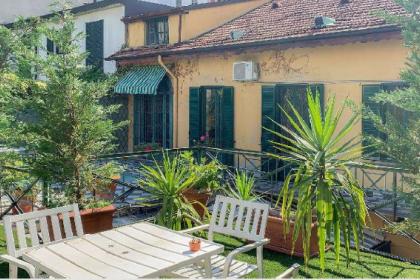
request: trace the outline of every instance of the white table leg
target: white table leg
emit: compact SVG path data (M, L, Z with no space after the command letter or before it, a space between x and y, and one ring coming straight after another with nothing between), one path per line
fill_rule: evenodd
M211 260L211 257L208 257L204 259L204 264L205 274L206 278L212 278Z

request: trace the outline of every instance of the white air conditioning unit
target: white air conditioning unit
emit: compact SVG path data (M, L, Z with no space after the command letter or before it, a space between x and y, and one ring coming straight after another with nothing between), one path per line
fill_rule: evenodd
M253 81L258 80L258 65L256 62L250 61L243 61L239 62L234 62L233 65L233 80L236 81Z

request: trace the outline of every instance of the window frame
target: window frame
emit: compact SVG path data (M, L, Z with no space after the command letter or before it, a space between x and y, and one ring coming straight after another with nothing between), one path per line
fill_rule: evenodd
M168 45L169 43L169 32L168 17L155 17L157 18L152 18L145 21L145 42L147 46L161 46ZM163 31L159 31L159 23L163 23ZM153 25L153 37L151 34L151 28ZM161 33L163 37L163 39L164 40L160 41L160 37Z

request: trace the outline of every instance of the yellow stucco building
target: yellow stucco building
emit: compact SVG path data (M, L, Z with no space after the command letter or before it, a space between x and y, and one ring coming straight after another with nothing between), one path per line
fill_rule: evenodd
M148 100L136 100L137 94L128 94L131 125L129 129L129 150L155 139L164 147L186 147L205 135L215 147L244 149L257 151L264 150L268 140L262 127L270 124L264 123L265 113L275 118L281 118L276 111L276 104L294 97L299 104L308 85L312 85L320 91L325 100L333 95L337 96L339 107L347 98L359 106L374 92L399 82L399 74L404 66L407 53L397 27L385 24L383 20L372 15L376 11L385 9L393 13L403 13L391 0L372 1L368 0L343 1L339 0L329 0L322 4L310 1L273 1L254 0L250 1L229 1L199 5L160 14L148 14L124 19L128 31L127 48L109 58L117 60L120 67L131 65L154 65L162 68L164 73L160 79L165 80L169 97L164 105L150 105ZM168 131L148 133L149 128L155 127L156 123L145 124L143 111L152 106L166 108L166 123L157 125L160 129L164 127ZM256 76L239 81L233 77L234 65L253 68ZM362 134L362 122L353 130L353 134ZM214 111L211 116L202 115L210 110ZM284 93L295 89L296 94ZM165 119L159 116L154 119Z
M335 96L337 109L347 100L356 105L345 110L343 122L350 116L351 110L367 106L374 110L382 110L369 100L376 93L382 90L391 90L403 85L400 80L400 72L405 66L408 50L404 46L399 27L388 24L375 13L384 11L394 14L404 14L403 10L391 0L330 0L318 1L306 0L298 1L288 0L274 1L254 0L248 1L230 0L182 8L159 14L146 14L124 19L128 32L126 47L109 58L117 61L119 68L134 67L117 84L115 92L127 97L129 125L128 132L128 151L143 150L144 146L157 145L163 147L186 147L201 143L218 148L257 151L270 151L269 140L274 138L264 127L275 128L268 117L287 125L278 105L284 106L289 99L303 115L307 114L305 95L308 87L319 92L324 104L328 98ZM401 242L396 235L392 251L411 258L419 258L418 254L409 249L413 244L406 240ZM350 137L378 133L369 120L362 120L352 130ZM371 183L381 179L392 181L391 177L373 173L368 174ZM362 182L366 188L371 187L369 182ZM234 164L243 164L237 159Z

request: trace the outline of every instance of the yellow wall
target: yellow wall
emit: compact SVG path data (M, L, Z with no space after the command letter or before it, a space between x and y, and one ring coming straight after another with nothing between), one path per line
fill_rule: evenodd
M237 17L259 6L268 1L269 0L252 0L226 5L222 5L209 8L197 9L192 9L182 16L182 33L181 40L187 40L197 36L214 28L222 25L228 21ZM170 44L178 42L178 15L169 16L169 24Z
M182 41L190 39L199 35L211 29L221 25L232 19L237 17L261 5L270 0L252 0L230 4L220 5L207 8L193 9L189 10L186 14L182 14L181 33L181 39ZM145 42L145 25L143 21L138 21L136 22L128 23L128 43L129 47L135 47L144 46ZM169 43L173 44L178 42L179 34L179 15L171 15L168 17L169 35Z
M233 86L235 98L234 122L235 132L235 148L259 151L261 134L261 87L265 84L273 84L283 82L293 83L310 82L324 84L327 97L335 94L338 100L337 106L341 105L346 97L361 106L362 84L376 83L399 80L399 74L404 65L407 51L402 45L402 40L396 39L364 43L354 43L342 45L307 48L297 48L285 50L248 51L241 54L214 54L190 56L175 63L174 70L179 77L179 146L188 146L189 128L189 87L214 85ZM259 82L232 82L232 65L234 61L251 60L259 63L261 70L261 76ZM357 135L362 131L360 122L354 129L352 134ZM349 109L343 117L344 121L350 114Z
M128 37L127 44L128 42L128 47L131 47L144 46L145 42L145 25L143 21L136 21L138 22L129 23L128 26Z

